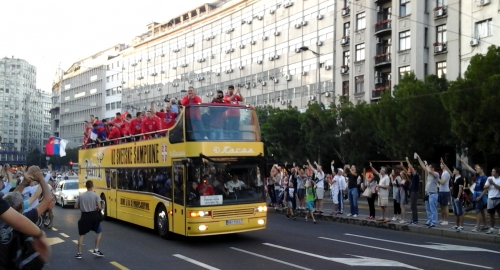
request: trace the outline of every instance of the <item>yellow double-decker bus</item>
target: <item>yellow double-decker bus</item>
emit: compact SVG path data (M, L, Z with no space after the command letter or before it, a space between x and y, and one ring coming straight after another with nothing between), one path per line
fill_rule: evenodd
M104 206L104 216L121 220L156 230L161 237L168 238L174 234L186 236L200 236L243 232L264 229L267 221L267 213L263 176L265 165L263 144L260 137L260 129L254 108L240 105L196 104L183 107L175 125L162 137L79 150L79 160L80 168L79 179L80 187L84 187L87 180L94 181L94 190L102 199ZM227 110L232 110L233 119L226 120ZM239 125L227 125L229 120Z

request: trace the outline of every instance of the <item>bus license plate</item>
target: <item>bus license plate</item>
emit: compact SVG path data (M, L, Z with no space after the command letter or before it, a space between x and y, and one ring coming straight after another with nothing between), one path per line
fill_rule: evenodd
M234 220L228 220L226 221L226 225L242 224L243 220L242 222L242 219L238 219Z

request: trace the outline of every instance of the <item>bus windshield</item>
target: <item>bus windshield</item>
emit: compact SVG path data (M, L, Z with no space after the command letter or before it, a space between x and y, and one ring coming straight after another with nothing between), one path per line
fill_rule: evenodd
M186 130L186 137L187 141L198 141L202 140L219 141L260 141L260 132L257 117L253 108L242 106L233 106L214 104L202 104L198 105L190 105L185 108Z
M251 159L243 157L241 158L225 158L209 159L195 158L188 168L188 179L186 197L186 201L189 206L241 204L246 203L265 202L265 193L259 161L255 158Z

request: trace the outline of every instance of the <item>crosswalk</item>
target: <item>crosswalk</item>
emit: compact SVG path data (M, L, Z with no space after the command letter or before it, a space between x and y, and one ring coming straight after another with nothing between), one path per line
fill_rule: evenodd
M360 236L346 233L342 236L350 238L349 241L335 239L328 237L318 237L318 241L331 241L343 244L355 246L360 248L345 248L350 252L341 254L336 254L332 257L326 255L304 250L271 243L260 243L261 247L258 246L249 248L235 247L228 247L228 249L234 252L244 253L247 256L252 256L256 260L270 261L280 265L285 269L297 269L308 270L315 269L311 266L318 266L318 264L308 266L308 262L315 261L324 261L323 265L327 262L328 268L332 268L341 266L348 267L375 267L387 269L391 268L406 269L413 269L418 270L428 265L422 262L430 264L435 260L453 267L464 268L462 267L485 269L493 269L493 267L476 264L450 259L445 259L438 254L434 256L419 254L415 251L411 252L407 252L397 248L393 249L385 248L377 245L377 241L385 240L372 237L363 237L364 239L373 240L373 243L366 244L355 242ZM422 244L408 244L413 248L430 249L436 252L446 251L465 252L476 252L481 253L488 252L488 250L480 248L468 246L448 245L436 243L424 243ZM173 254L172 256L182 259L186 263L193 264L203 269L215 270L218 269L228 269L219 261L203 261L198 258L196 259L191 258L186 254ZM395 259L376 258L377 256L369 257L365 255L371 252L362 251L361 247L371 249L376 249L380 251L386 251L399 254ZM405 243L393 241L385 241L394 244L399 244L404 245ZM416 266L409 263L419 261L422 265ZM407 257L417 257L417 261ZM309 260L305 257L309 257L315 260ZM236 258L242 258L238 256L233 256ZM258 265L259 261L254 263ZM230 255L229 251L226 255ZM272 257L268 255L272 253ZM498 253L494 251L491 253Z

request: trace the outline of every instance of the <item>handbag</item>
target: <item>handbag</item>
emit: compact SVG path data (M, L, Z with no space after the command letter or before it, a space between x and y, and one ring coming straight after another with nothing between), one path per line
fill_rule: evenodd
M372 197L372 192L371 188L367 187L362 194L363 197L370 198Z

